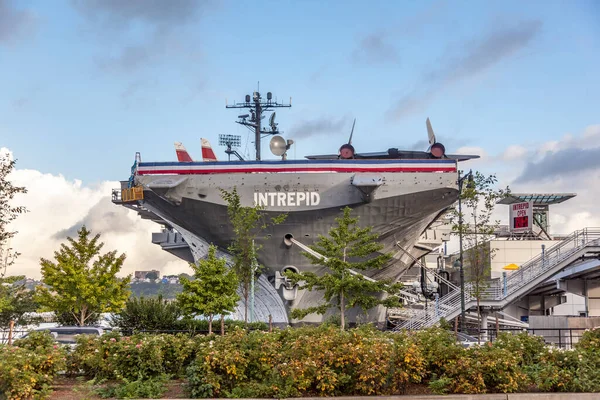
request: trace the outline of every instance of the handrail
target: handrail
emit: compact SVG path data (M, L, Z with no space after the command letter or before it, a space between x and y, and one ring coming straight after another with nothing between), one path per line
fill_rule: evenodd
M600 228L585 228L574 232L564 239L522 265L518 272L513 273L507 277L504 287L499 279L488 281L485 288L481 290L480 301L501 301L513 295L549 270L555 267L583 249L591 245L600 245ZM417 329L435 324L440 319L456 312L461 307L460 290L454 290L441 298L433 305L415 313L414 317L396 326L394 330L406 328L411 329ZM474 295L475 289L473 283L466 283L465 288L465 304L476 299Z

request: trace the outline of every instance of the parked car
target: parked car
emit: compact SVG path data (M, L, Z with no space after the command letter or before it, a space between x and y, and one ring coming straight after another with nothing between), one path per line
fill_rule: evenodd
M57 343L61 344L68 345L72 348L76 343L76 335L103 335L106 331L106 329L102 327L90 326L59 326L57 327L48 327L35 329L35 331L46 331L50 332L55 339Z

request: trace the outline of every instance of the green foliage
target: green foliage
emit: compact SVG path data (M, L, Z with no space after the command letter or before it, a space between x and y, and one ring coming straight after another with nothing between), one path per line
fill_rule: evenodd
M181 310L176 303L166 301L160 295L157 297L150 298L140 297L141 298L132 297L128 298L123 309L114 315L112 319L112 324L117 327L126 332L130 332L146 330L174 330L181 315Z
M195 397L273 397L278 398L308 396L359 395L381 395L399 393L410 382L416 383L422 380L424 363L417 346L402 335L383 334L367 327L346 332L330 326L317 328L286 329L269 334L260 332L248 333L241 330L199 345L197 358L188 369L188 378L190 394Z
M73 326L80 325L76 315L71 312L60 312L55 314L55 319L59 326ZM100 320L102 316L100 313L95 313L90 315L88 319L87 318L84 325L92 326L96 325Z
M31 332L27 338L16 340L13 346L0 345L0 398L16 399L37 398L45 398L50 394L52 382L59 372L65 368L65 351L55 344L51 335L46 332Z
M45 259L41 259L42 281L45 285L36 287L36 300L46 309L58 314L67 312L72 314L78 325L82 326L89 322L90 318L103 312L116 312L122 309L129 295L128 288L130 281L130 276L122 279L116 277L122 266L125 259L125 254L116 257L116 251L100 254L103 244L99 242L100 234L90 239L91 232L83 226L78 232L78 239L67 238L69 245L62 244L60 250L54 253L55 262Z
M600 328L590 329L585 331L580 339L576 345L577 350L586 351L588 350L593 351L600 351Z
M228 216L233 228L234 235L233 240L228 249L233 256L234 261L232 267L236 274L240 285L245 307L244 320L248 321L248 302L251 286L251 282L260 271L261 267L257 264L256 257L256 253L261 249L260 245L255 244L255 239L258 233L270 226L279 224L285 222L286 214L281 214L268 221L261 212L265 209L257 204L251 207L241 205L241 200L235 186L231 192L221 189L221 195L228 205Z
M329 232L329 238L321 235L315 245L309 247L313 250L326 257L326 259L307 252L302 253L314 264L326 266L329 271L324 273L320 276L311 272L287 272L286 276L295 284L299 284L300 289L324 291L324 302L320 305L303 309L293 309L292 317L300 319L311 313L323 314L330 308L334 307L339 310L341 317L340 326L344 328L346 310L359 306L365 311L379 305L384 305L388 307L400 307L399 299L396 295L401 288L402 284L394 284L389 280L371 281L354 271L376 270L382 268L392 258L391 254L385 254L377 253L384 247L377 241L378 235L371 233L372 228L368 227L362 228L358 226L358 218L351 217L351 211L350 207L344 207L342 218L336 218L337 226L332 227ZM383 292L390 296L383 299L378 297Z
M182 277L183 292L177 296L177 301L186 316L190 317L205 316L209 318L209 334L212 333L212 328L213 316L217 314L228 314L234 310L239 298L237 293L238 281L236 273L233 269L228 269L225 258L217 258L216 253L216 246L210 245L207 258L199 261L197 264L190 265L194 272L194 281Z
M101 397L104 398L130 399L149 398L161 398L167 389L166 384L169 379L169 375L159 375L159 376L146 379L141 379L133 380L123 379L121 383L102 386L98 385L93 391Z
M410 333L411 340L415 342L419 348L425 361L426 377L429 378L433 376L440 376L444 373L444 368L450 361L463 356L464 350L458 342L454 333L439 327L435 327L429 329L417 331Z
M194 355L195 342L205 340L201 337L196 340L186 335L152 334L137 334L130 336L121 336L111 332L100 337L88 335L82 335L77 338L77 346L70 358L69 369L73 374L82 373L89 378L134 381L134 380L155 378L165 374L176 376L181 376Z
M0 278L4 278L8 266L12 265L19 254L10 247L10 240L18 233L9 229L9 224L21 214L27 212L26 208L22 206L15 206L11 204L15 195L27 193L26 188L15 186L7 178L14 169L16 161L11 159L9 155L5 154L0 154ZM13 293L4 286L0 284L0 312L10 308L16 300Z
M37 322L36 318L28 317L27 314L36 310L38 305L33 298L33 291L27 289L24 284L18 282L24 280L25 276L9 276L7 277L0 277L0 298L5 299L6 302L4 307L0 307L0 329L8 329L10 321L14 321L16 325L28 325L26 324Z
M143 395L165 385L160 383L165 376L187 377L189 393L194 397L233 397L276 398L318 396L337 396L392 395L402 394L408 384L424 383L436 393L501 393L551 391L576 392L600 392L600 353L594 343L569 351L543 346L539 337L523 334L513 335L503 334L497 342L465 349L457 343L453 333L437 328L414 332L380 332L369 326L344 331L331 325L280 330L269 333L238 328L224 336L149 335L145 334L123 337L113 333L102 336L81 336L70 361L69 370L82 372L96 381L109 380L118 384L110 386L113 394L120 397ZM27 347L28 351L47 348L50 340L35 340Z
M547 351L544 338L541 336L532 335L526 332L522 332L518 334L502 333L501 332L494 344L494 347L508 350L511 353L519 355L520 361L520 366L531 365L539 363L541 358Z

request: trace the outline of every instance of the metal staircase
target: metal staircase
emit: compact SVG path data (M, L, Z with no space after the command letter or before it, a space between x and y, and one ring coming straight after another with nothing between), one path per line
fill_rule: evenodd
M480 296L480 306L497 309L501 309L524 295L541 283L587 254L592 253L596 255L600 254L600 228L586 228L574 232L562 241L551 247L538 256L523 264L519 270L512 273L504 279L495 279L488 282ZM408 329L419 329L429 327L435 324L442 318L450 320L461 314L461 290L453 290L426 308L416 311L411 318L397 325L393 330ZM468 282L465 286L465 309L468 310L478 304L475 295L475 286Z

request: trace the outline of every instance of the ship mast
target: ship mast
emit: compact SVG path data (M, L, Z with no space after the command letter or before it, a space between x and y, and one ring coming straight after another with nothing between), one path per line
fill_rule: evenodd
M239 120L235 122L244 126L254 132L255 138L256 160L261 160L261 140L264 136L280 134L277 125L274 121L275 113L274 111L269 120L270 129L261 127L261 122L264 112L273 111L274 108L287 108L291 107L291 97L289 104L279 103L273 100L271 92L267 92L267 100L264 102L259 91L255 91L251 99L250 95L245 95L245 102L239 103L235 103L231 105L226 104L226 108L248 108L250 114L238 115Z

